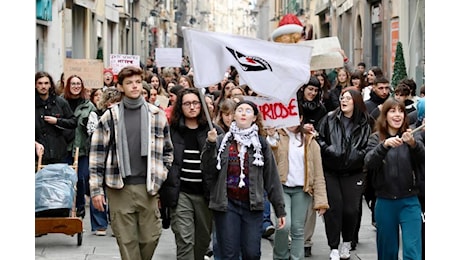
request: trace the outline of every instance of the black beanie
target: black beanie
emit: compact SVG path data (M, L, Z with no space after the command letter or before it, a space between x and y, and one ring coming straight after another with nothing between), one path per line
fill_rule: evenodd
M238 102L235 107L235 111L236 109L236 108L243 104L247 104L251 106L252 107L254 111L254 115L256 115L257 116L259 112L256 104L251 101L247 100L243 100L239 102Z

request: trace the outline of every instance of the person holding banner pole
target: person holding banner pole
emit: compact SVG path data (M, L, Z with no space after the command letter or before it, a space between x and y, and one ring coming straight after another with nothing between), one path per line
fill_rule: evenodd
M260 259L261 255L262 224L264 208L264 190L265 190L278 218L278 228L282 229L285 225L285 218L286 214L282 187L273 153L266 140L263 136L262 118L256 105L252 101L244 100L236 105L234 116L234 120L231 124L229 132L219 135L216 129L209 131L201 157L201 169L210 186L210 197L209 208L213 211L216 228L217 242L223 259L238 259L241 253L242 259Z

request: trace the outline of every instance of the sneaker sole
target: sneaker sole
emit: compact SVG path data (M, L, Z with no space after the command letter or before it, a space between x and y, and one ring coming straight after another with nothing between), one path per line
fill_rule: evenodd
M264 238L267 238L274 234L275 230L275 228L271 228L271 229L266 230L264 234L263 235Z

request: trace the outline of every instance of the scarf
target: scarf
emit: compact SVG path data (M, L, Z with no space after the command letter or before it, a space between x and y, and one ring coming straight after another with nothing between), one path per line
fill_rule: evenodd
M238 156L240 160L240 178L239 187L241 188L245 186L244 179L246 177L244 173L244 160L246 152L248 147L252 145L255 152L254 156L255 158L253 164L259 166L265 165L262 159L261 146L258 136L258 128L256 124L253 124L250 128L242 129L238 128L235 121L233 121L230 126L230 130L224 136L218 151L217 162L217 169L220 170L221 168L221 154L224 150L227 142L231 135L241 146Z
M140 129L141 139L141 156L148 156L149 134L150 130L148 114L148 106L143 96L141 95L136 99L132 99L125 96L123 97L122 102L120 102L119 110L118 129L118 139L121 143L121 145L117 145L117 152L119 155L120 160L119 164L122 177L124 178L131 175L128 144L127 143L127 136L125 126L124 113L125 107L128 109L136 109L141 108L141 125Z

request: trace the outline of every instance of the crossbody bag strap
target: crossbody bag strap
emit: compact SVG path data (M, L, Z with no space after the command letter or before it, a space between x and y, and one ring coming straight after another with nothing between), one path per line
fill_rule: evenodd
M104 162L106 162L110 151L114 149L115 143L115 133L113 116L112 111L113 110L109 109L110 115L109 125L110 129L110 136L108 145L106 148L105 158ZM113 157L112 155L111 162L111 166L113 163ZM113 149L112 148L113 146Z

